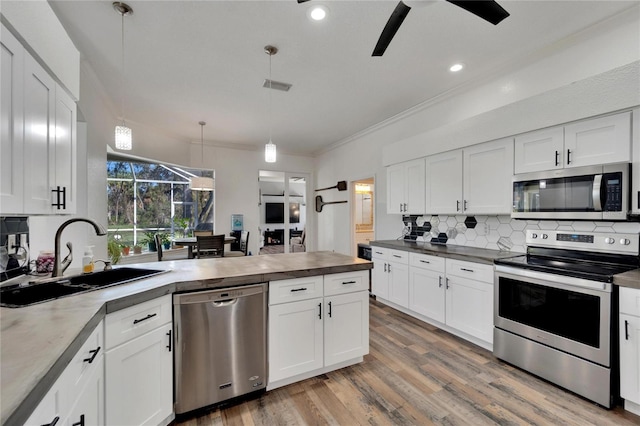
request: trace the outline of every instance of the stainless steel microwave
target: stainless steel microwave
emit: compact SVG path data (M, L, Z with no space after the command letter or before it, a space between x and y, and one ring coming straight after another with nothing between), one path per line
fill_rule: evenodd
M581 167L514 175L513 184L513 209L510 217L521 219L558 219L581 220L626 220L629 209L630 183L630 163L619 163L610 165Z

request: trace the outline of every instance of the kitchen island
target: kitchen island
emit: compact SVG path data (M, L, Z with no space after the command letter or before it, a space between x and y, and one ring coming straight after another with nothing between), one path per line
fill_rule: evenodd
M169 261L140 264L135 267L167 270L165 273L130 283L63 298L22 308L0 308L1 374L0 390L1 400L0 423L5 424L22 424L59 376L87 338L107 314L175 292L220 288L254 283L372 269L372 262L330 252L314 252L280 255L254 256L231 258Z

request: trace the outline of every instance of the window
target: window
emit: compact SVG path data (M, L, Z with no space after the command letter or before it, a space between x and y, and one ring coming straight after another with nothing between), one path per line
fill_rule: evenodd
M213 224L214 198L214 191L193 191L189 190L190 176L205 176L212 177L213 171L192 170L162 164L118 159L108 159L107 164L108 230L109 236L115 239L122 245L145 245L151 235L157 232L167 233L175 237L188 236L198 224L209 223Z

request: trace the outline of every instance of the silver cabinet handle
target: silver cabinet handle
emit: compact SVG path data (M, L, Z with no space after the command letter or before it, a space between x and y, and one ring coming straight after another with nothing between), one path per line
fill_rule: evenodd
M403 204L404 208L404 212L407 212L408 211L407 204L405 203Z
M400 203L400 212L404 211L403 210L403 205L404 204Z

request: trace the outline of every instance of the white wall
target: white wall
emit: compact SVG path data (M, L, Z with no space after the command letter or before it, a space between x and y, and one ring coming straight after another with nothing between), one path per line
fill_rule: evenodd
M400 215L386 215L386 176L385 165L519 133L525 131L600 114L640 104L640 24L637 13L627 13L583 34L588 39L570 39L553 49L545 50L545 56L484 82L476 87L467 87L435 102L418 107L399 118L392 119L358 135L345 143L321 154L316 160L317 186L329 186L338 179L350 181L373 175L376 179L376 196L375 227L376 239L394 239L400 236L403 226ZM318 250L332 250L350 255L349 205L337 205L318 214Z

